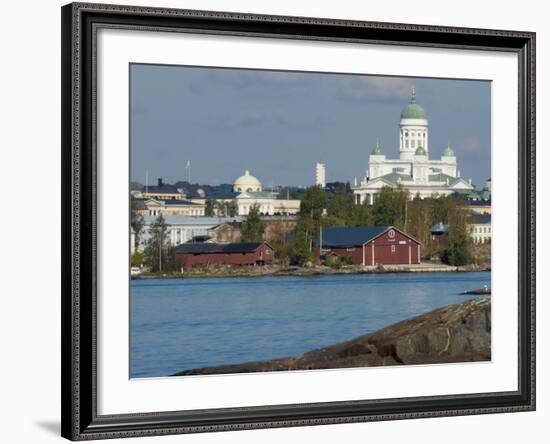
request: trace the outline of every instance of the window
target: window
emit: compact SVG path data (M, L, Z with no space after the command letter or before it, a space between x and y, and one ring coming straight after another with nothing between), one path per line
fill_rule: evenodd
M391 245L391 252L394 253L395 253L396 249L396 246L395 245Z

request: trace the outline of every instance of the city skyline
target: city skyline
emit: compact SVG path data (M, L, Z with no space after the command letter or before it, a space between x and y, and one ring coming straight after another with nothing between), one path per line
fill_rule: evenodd
M187 164L191 161L193 183L217 185L223 183L231 183L247 169L267 186L308 186L315 183L315 163L322 160L326 165L326 182L353 182L355 177L362 179L368 166L368 156L378 140L389 157L397 157L399 150L399 113L408 102L412 87L416 89L418 101L426 109L430 126L429 158L439 158L449 142L453 146L460 164L462 177L472 180L479 190L490 175L490 81L435 79L212 68L133 64L130 69L131 83L131 180L144 184L147 169L151 186L161 177L168 184L188 179Z

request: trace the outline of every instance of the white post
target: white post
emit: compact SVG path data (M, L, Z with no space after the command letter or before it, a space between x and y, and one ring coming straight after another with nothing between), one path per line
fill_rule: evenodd
M374 249L375 247L374 240L371 244L371 251L372 255L371 253L372 258L371 265L375 266L374 259L375 261L374 256Z

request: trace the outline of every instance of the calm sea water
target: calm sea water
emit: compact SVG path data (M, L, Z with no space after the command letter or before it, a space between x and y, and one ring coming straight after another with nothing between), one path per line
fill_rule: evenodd
M223 278L152 280L131 280L131 336L130 373L132 378L165 376L187 369L301 355L307 351L353 338L410 317L430 311L436 308L473 298L459 292L490 286L490 272L474 273L420 273L341 275L310 277Z

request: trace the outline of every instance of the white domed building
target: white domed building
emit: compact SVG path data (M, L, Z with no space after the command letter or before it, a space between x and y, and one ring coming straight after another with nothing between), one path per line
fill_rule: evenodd
M291 215L299 213L300 200L279 199L279 193L270 191L263 191L261 182L248 171L247 169L244 174L236 179L233 184L233 192L237 193L236 200L239 216L246 216L254 206L258 206L260 214L265 215Z
M233 187L233 191L238 193L245 192L262 192L262 185L260 181L255 177L251 175L249 170L245 170L245 173L234 181Z
M400 116L399 129L399 159L388 159L381 145L377 141L369 157L369 164L365 177L359 184L355 184L353 188L357 203L367 202L373 204L376 195L385 187L396 188L400 186L409 191L412 199L418 195L422 198L438 195L448 195L458 192L468 192L475 189L471 182L461 178L455 154L450 144L445 148L439 160L429 160L429 127L427 115L422 106L417 103L414 88L410 101L403 109Z

